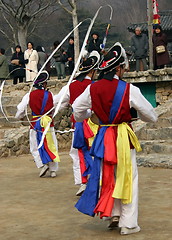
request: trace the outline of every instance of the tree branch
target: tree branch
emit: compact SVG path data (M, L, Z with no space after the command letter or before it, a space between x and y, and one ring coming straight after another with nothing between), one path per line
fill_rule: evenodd
M61 2L61 0L58 0L59 5L67 12L72 15L72 11L71 11L64 6Z
M27 5L31 2L32 2L32 0L28 0L24 5L22 0L21 1L21 6L20 4L21 8L19 18L20 19L21 19L23 14L25 11L24 11Z
M15 42L13 41L12 40L12 39L8 37L8 36L1 28L0 31L4 36L7 40L13 44Z
M75 7L71 0L68 0L68 2L72 9L76 8Z
M28 36L30 36L35 30L39 23L39 21L44 14L46 10L44 10L43 12L42 10L41 16L40 14L39 19L38 17L36 22L35 20L35 23L31 31L30 32L29 34L28 32ZM34 19L35 18L32 18L28 25L29 26L30 26Z
M8 6L10 5L6 3L5 4L3 0L0 0L0 5L5 11L10 12L12 16L15 16L15 12L12 7Z
M39 13L47 8L51 5L51 1L49 1L49 3L35 12L31 15L31 18L35 17L35 15L39 14Z
M11 28L12 32L14 32L14 29L12 25L11 24L2 11L1 9L1 11L2 15L4 19L10 28Z

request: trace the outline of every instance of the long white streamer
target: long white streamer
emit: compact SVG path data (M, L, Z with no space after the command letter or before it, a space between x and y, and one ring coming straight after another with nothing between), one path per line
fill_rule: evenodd
M78 59L73 72L67 84L68 87L67 87L65 92L64 93L61 97L58 103L56 109L55 107L53 107L47 112L36 120L30 121L28 115L27 109L26 107L25 113L27 120L28 121L10 121L6 115L3 109L2 104L2 95L5 82L5 79L2 83L0 87L0 108L6 120L11 123L25 122L29 122L30 126L31 125L33 124L30 122L35 122L40 120L43 117L49 114L55 108L55 111L53 115L53 119L55 117L59 110L64 97L68 90L68 88L74 77L80 63L81 58L83 53L85 49L86 44L90 33L94 23L99 13L100 9L107 6L110 7L111 8L110 19L111 21L112 17L113 10L112 7L110 5L106 5L106 6L100 6L99 8L92 19L88 29L79 55ZM89 19L85 19L85 20L81 22L66 35L66 36L57 47L51 54L41 68L37 74L30 88L29 93L29 95L32 90L34 83L39 75L53 56L63 44L75 30L77 28L85 21ZM51 121L49 125L44 131L41 143L40 143L39 147L43 144L43 140L45 136L45 135L48 131L48 129L51 123ZM12 73L14 71L13 69Z
M68 88L70 84L74 78L76 72L79 66L80 62L83 52L84 50L85 52L85 47L87 43L92 27L97 17L99 12L102 7L103 6L100 6L96 13L91 21L91 22L87 31L83 44L78 58L73 71L66 86L67 86L57 105L55 109L55 111L53 115L52 119L55 117L59 110L62 102L64 98L65 95L67 94ZM45 136L47 132L50 127L51 122L49 122L48 126L46 128L43 133L41 141L38 147L38 150L43 144L43 143Z

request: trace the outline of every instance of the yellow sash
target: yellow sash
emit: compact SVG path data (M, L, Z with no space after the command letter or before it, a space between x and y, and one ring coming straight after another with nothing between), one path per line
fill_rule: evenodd
M120 124L114 124L100 125L103 126L118 126L117 145L117 160L118 158L117 167L116 182L114 190L112 197L114 198L121 199L123 204L128 204L132 202L132 163L131 159L130 142L130 140L137 152L138 152L142 150L139 142L137 137L133 131L128 125L128 124L124 122Z
M87 122L87 123L89 126L94 135L93 137L89 138L88 139L89 146L91 147L94 140L96 133L97 135L99 125L96 124L92 122L90 118L89 118Z
M53 159L53 162L60 162L60 158L59 157L58 152L54 143L53 137L52 136L51 129L49 128L46 134L46 136L47 144L49 149L56 157L57 158ZM51 120L51 117L50 117L46 115L47 116L42 117L40 121L41 127L43 127L45 129ZM41 116L33 116L33 118L39 117Z

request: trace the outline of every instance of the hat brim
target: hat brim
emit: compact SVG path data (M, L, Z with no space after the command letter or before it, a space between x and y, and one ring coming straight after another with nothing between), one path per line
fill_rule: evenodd
M104 59L105 57L103 57L98 65L98 70L109 70L113 67L114 68L118 66L119 66L120 62L121 61L119 61L122 56L122 49L121 44L117 43L115 43L108 51L106 55L107 55L111 52L116 52L117 54L116 56L112 57L112 58L105 61L105 59Z
M94 64L90 67L91 66L85 67L82 69L82 65L79 69L79 74L82 73L86 73L90 71L95 68L96 64L97 66L100 60L100 54L96 51L92 51L89 56L88 59L90 58L94 59Z
M34 81L34 85L39 85L47 81L49 77L49 75L47 71L45 70L43 70L37 77Z

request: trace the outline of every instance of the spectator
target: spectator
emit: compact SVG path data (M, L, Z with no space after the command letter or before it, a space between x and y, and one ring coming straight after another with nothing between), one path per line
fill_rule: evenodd
M69 45L67 50L67 54L69 63L69 75L71 75L74 69L74 39L75 38L71 37L69 39Z
M65 63L67 60L67 55L63 48L60 47L57 51L53 56L53 57L55 60L55 65L57 73L58 80L59 79L63 78L62 79L66 78L65 67ZM55 50L60 43L59 42L59 41L55 41L54 44L54 48Z
M131 48L133 53L136 60L136 71L144 71L148 69L146 60L148 49L148 39L146 35L141 32L141 28L139 27L138 26L135 30L135 34L131 39Z
M7 59L5 55L4 56L5 52L5 49L1 48L0 49L0 78L1 84L3 80L6 79L9 73L9 69Z
M36 76L36 75L38 71L37 65L38 63L38 55L37 51L33 49L34 47L33 43L32 42L28 42L27 44L27 48L29 49L25 50L24 55L24 59L27 60L26 69L27 67L26 74L26 82L33 81Z
M19 79L19 83L22 83L23 81L24 76L25 78L25 65L24 54L21 49L21 46L17 45L15 48L15 51L12 56L11 61L12 67L13 73L12 71L13 79L13 84L17 84L18 83L18 79Z
M99 38L99 34L95 32L93 32L91 36L92 36L92 38L89 43L88 50L89 53L93 51L94 50L98 51L100 54L101 51L100 46L102 42L101 41Z
M41 46L37 46L36 49L36 50L38 54L38 59L39 57L38 62L38 69L39 71L47 59L47 56L45 52Z
M152 40L153 42L153 56L154 70L162 68L164 68L164 65L166 65L170 63L169 55L167 49L167 37L165 33L162 30L161 26L158 24L154 26L154 32Z

